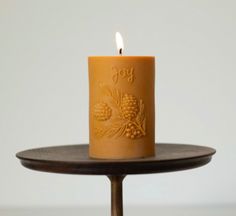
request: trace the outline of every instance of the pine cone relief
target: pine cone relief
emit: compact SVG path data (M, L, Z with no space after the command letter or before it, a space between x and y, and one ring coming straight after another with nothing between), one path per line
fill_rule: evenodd
M124 119L130 120L134 119L137 115L139 111L139 105L138 101L135 96L134 96L130 94L125 94L122 99L121 103L121 107L122 115Z
M95 119L99 121L105 121L109 119L110 119L110 118L112 114L112 110L106 103L102 102L95 104L93 112Z
M93 115L95 120L101 122L98 124L94 123L94 132L96 137L99 138L105 137L110 138L115 137L113 138L123 137L129 139L138 139L146 136L146 116L144 104L143 100L138 98L130 93L123 92L118 89L107 86L102 85L101 88L104 93L106 102L102 101L94 105L93 110Z

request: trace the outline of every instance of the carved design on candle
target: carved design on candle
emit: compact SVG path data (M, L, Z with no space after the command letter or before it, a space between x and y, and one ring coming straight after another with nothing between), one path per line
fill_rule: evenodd
M122 96L121 105L121 109L123 118L126 119L130 120L134 119L137 115L139 108L138 99L137 101L136 97L130 94L124 94L123 98Z
M127 79L128 83L133 83L135 78L134 71L134 67L128 68L121 68L121 69L116 67L112 67L112 71L114 71L114 73L112 77L113 82L116 83L120 80L118 79Z
M102 102L95 104L94 109L94 116L96 120L101 121L105 121L109 119L110 119L110 118L112 114L112 110L106 103Z
M127 93L122 92L118 89L110 87L106 85L100 85L101 89L106 97L107 96L109 102L108 106L106 102L98 103L101 105L95 105L96 109L94 111L95 121L100 121L100 124L95 122L94 121L95 129L95 136L98 138L107 137L111 138L112 137L120 137L122 136L131 139L136 139L145 136L146 132L146 121L144 105L142 99L137 99L134 95ZM101 123L101 118L105 122ZM112 112L107 110L112 109ZM109 118L108 118L107 111L109 114Z

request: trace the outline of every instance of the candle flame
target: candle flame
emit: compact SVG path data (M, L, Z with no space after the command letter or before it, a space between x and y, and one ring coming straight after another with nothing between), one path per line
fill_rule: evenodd
M116 32L116 43L118 51L119 54L122 55L124 48L123 38L122 37L120 33L118 32Z

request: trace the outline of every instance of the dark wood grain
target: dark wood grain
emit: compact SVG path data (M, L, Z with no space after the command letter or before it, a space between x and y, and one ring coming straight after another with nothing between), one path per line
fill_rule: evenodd
M161 143L156 145L156 156L154 157L136 159L126 160L102 160L89 158L88 153L88 144L78 145L73 145L57 146L33 149L28 150L17 153L16 155L21 161L22 165L30 169L47 172L71 174L105 175L117 175L140 174L156 173L176 171L194 168L202 166L208 163L215 152L213 148L202 146L178 144L173 144Z

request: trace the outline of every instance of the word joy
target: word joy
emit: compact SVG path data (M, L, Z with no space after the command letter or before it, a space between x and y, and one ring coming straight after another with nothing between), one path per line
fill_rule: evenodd
M134 73L134 69L133 67L129 68L122 68L112 67L112 71L114 71L114 73L112 77L113 82L116 83L117 83L120 78L123 79L128 79L126 80L130 83L134 83L133 82L135 78Z

